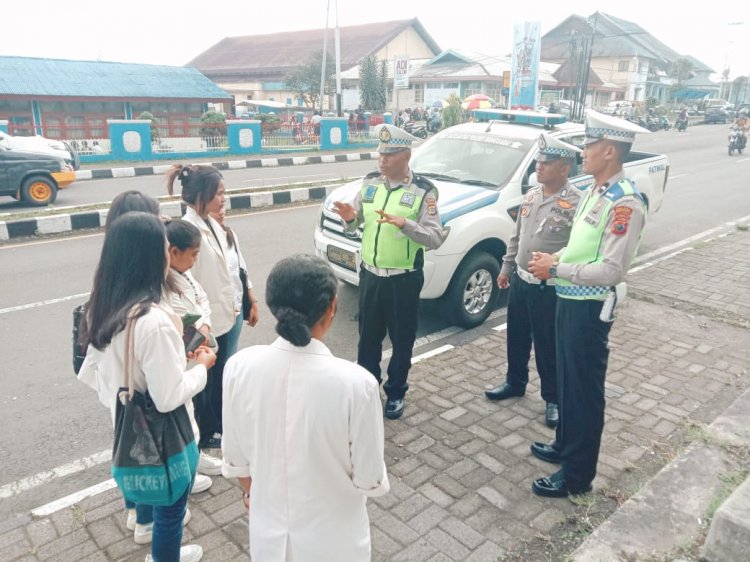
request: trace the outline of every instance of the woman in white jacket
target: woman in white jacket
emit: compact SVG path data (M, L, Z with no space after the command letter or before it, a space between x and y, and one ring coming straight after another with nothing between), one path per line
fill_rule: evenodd
M201 436L199 447L203 449L221 447L222 374L226 360L236 352L242 321L241 309L235 305L235 286L227 259L229 249L225 230L208 214L223 208L225 204L225 188L221 174L215 167L208 165L176 165L169 171L167 178L168 193L173 196L175 180L181 183L181 198L188 205L183 220L197 227L201 234L200 250L191 271L208 296L211 313L211 328L218 344L217 361L210 373L206 387L195 399L195 412Z
M384 459L384 430L378 383L363 367L335 357L321 341L332 324L336 308L337 279L327 262L311 255L298 255L278 262L267 279L266 302L278 322L276 330L280 336L272 345L245 348L227 362L224 380L224 430L223 442L224 476L239 478L244 492L242 499L251 509L249 526L251 558L262 562L366 562L372 557L366 499L388 493L389 485Z
M135 360L132 373L136 391L149 393L157 409L162 412L169 412L185 404L206 385L207 370L215 362L215 355L206 347L199 348L193 356L197 364L191 369L186 369L186 357L181 335L182 328L180 319L162 299L169 263L164 226L158 218L148 213L132 212L118 218L107 232L95 277L87 314L88 323L85 338L90 347L78 378L98 391L101 402L109 408L114 422L117 392L125 380L125 328L130 314L135 318L133 334ZM201 546L193 545L180 548L183 521L189 490L171 506L154 506L152 552L146 561L198 561L202 555Z

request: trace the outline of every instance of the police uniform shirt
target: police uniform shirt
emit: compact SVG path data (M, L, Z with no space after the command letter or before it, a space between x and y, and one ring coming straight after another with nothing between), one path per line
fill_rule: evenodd
M641 200L634 196L623 196L614 203L607 218L603 238L602 255L604 260L600 263L582 264L559 263L557 267L557 277L566 279L578 285L599 286L613 286L623 281L637 249L641 233L645 225L645 208ZM592 186L580 204L584 206L588 196L597 200L606 197L607 188L624 178L624 173L620 172L611 178L601 186ZM602 205L595 205L587 215L591 215L591 220L598 219L597 214L606 201L602 201ZM586 216L580 215L577 220L586 220Z
M407 236L415 242L424 246L427 250L439 248L445 238L442 222L437 207L437 197L435 192L432 190L425 194L417 222L408 218L398 236ZM344 222L346 231L351 232L356 230L363 221L362 189L360 189L351 203L357 213L356 219L349 223ZM410 169L403 181L392 185L388 179L382 176L376 177L366 177L363 181L363 185L374 181L383 182L390 191L397 189L402 186L410 186L413 181L413 173Z
M504 256L501 274L509 275L518 267L527 271L527 265L532 259L532 252L555 253L565 246L568 240L577 208L581 198L581 191L567 183L556 193L545 197L542 184L538 185L528 191L520 207L514 234L511 238Z

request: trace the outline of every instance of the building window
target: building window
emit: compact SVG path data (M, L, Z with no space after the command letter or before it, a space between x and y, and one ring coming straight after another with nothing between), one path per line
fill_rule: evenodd
M629 68L629 61L625 60L626 61L619 61L618 67L618 71L621 72L628 72Z
M424 84L412 84L414 92L414 99L415 103L420 104L424 104Z

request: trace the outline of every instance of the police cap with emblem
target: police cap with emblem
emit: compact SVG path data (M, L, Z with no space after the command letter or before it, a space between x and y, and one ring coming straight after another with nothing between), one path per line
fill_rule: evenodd
M542 133L539 138L537 145L539 151L536 160L539 162L549 162L563 158L570 159L575 159L577 154L581 152L579 148L573 145L564 142L546 133Z
M393 125L387 124L383 124L378 132L379 145L378 146L378 152L382 154L393 153L398 152L402 150L411 149L413 141L419 141L418 138L399 128Z
M603 114L593 110L587 110L585 122L585 137L584 144L590 144L604 139L629 144L634 142L636 133L649 133L650 131L627 120L617 117Z

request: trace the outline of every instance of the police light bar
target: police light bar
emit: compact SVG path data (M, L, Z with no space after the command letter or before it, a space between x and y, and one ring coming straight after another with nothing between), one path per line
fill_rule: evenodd
M549 128L567 122L567 117L563 115L528 111L514 110L487 109L483 110L476 110L473 112L476 121L493 121L540 125Z

